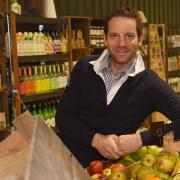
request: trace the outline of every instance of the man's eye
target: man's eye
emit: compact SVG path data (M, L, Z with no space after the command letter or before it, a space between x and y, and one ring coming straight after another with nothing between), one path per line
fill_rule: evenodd
M135 37L135 35L133 34L127 34L126 33L125 38L132 39L136 38Z
M115 34L111 34L111 38L116 38L118 36Z

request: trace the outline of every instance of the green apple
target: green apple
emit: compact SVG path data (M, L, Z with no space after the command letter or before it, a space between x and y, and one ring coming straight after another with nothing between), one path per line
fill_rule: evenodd
M129 155L127 155L123 157L124 158L119 161L119 162L123 164L124 166L128 166L136 162L130 157L132 156Z
M180 174L175 175L173 178L172 176L172 180L180 180Z
M138 161L142 159L142 158L147 152L147 146L144 146L137 151L130 154L130 156L134 161Z
M141 160L141 163L142 165L152 167L156 160L155 156L152 154L151 154L147 153L149 154L145 154Z
M108 180L126 180L127 179L124 173L120 172L113 172L108 178Z
M179 152L177 152L173 151L175 152L170 152L169 155L172 156L176 157L178 160L179 156Z
M136 176L137 178L135 179L140 180L145 180L143 179L145 175L145 174L154 173L155 171L152 167L146 166L141 166L141 168L140 166L136 172Z
M156 171L156 175L163 180L170 180L170 175L159 171Z
M155 156L157 156L161 151L163 149L155 145L151 145L153 146L148 146L147 149L147 153L152 154Z
M175 165L174 169L172 173L172 177L173 176L177 174L180 174L180 159L178 159Z
M164 173L171 173L173 170L175 166L177 160L176 157L168 155L159 155L156 160L156 166L158 169L160 171Z
M91 178L93 180L98 180L102 178L102 174L98 173L96 173L92 175Z
M105 176L110 176L111 174L111 168L106 168L104 169L103 170L102 175Z
M130 167L130 176L131 178L136 179L136 174L137 170L141 167L141 164L139 163L137 163L133 165Z

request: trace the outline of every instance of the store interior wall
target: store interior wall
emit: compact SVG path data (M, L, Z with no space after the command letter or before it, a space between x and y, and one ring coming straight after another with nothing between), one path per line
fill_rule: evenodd
M54 0L54 2L56 7L57 15L60 16L85 16L97 18L102 18L107 14L113 9L121 7L127 7L127 6L135 8L144 12L144 13L147 18L149 23L164 23L168 25L169 26L178 26L180 27L180 13L179 9L180 5L180 0ZM176 34L180 33L180 28L175 28L171 28L169 34Z
M180 32L180 13L179 9L180 5L180 0L54 0L55 5L57 14L57 16L84 16L96 18L102 18L106 15L113 9L115 9L121 7L132 7L138 10L143 11L148 20L148 23L156 23L161 24L159 23L167 24L167 27L171 27L169 31L169 34L179 34ZM42 15L43 13L42 14L43 2L46 0L19 0L24 8L26 9L31 7L38 11L33 13L36 15Z

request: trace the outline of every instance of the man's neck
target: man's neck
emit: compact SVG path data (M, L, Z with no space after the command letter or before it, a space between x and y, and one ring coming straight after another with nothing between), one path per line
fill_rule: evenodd
M111 60L111 59L110 57L109 66L111 71L113 75L116 75L122 72L127 70L127 68L128 70L130 66L131 67L135 60L135 58L132 59L132 60L125 64L121 64L117 63L116 62Z

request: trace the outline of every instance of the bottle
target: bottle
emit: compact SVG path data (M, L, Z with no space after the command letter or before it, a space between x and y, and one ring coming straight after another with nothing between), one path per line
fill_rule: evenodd
M58 89L62 88L63 84L63 77L60 69L60 65L58 64L56 64L57 76L57 80L56 84Z
M63 80L63 84L62 82L63 86L62 84L63 89L67 84L68 80L67 72L66 74L65 64L63 62L61 65L61 69Z
M52 71L52 66L50 65L49 64L47 68L48 68L49 84L49 90L53 90L54 88L54 77Z
M28 77L29 83L28 81L29 87L29 93L32 93L30 94L35 93L35 83L34 78L32 74L32 70L31 66L29 66L27 67L28 71Z
M31 112L33 116L37 116L38 115L37 111L37 107L35 103L33 103L32 106L32 111Z
M38 102L37 106L38 110L37 108L37 113L41 120L44 120L43 112L43 108L41 102Z
M28 85L29 81L28 83L27 71L26 67L22 67L22 74L24 81L24 94L28 94L29 92L29 83Z
M43 70L44 74L43 72L44 76L44 82L43 80L44 84L44 91L49 91L50 89L50 84L49 80L50 82L49 77L47 73L47 66L45 65L43 66Z
M61 34L61 53L63 54L67 54L68 52L67 44L67 40L64 34Z
M56 65L55 64L51 66L53 66L53 72L54 80L54 84L53 85L54 89L58 89L59 85L59 79L58 75L56 71Z
M19 67L19 93L20 95L24 95L25 94L24 83L24 78L22 74L22 69L23 68Z
M34 66L34 73L35 87L35 92L38 93L41 91L40 82L41 84L39 72L39 67L38 66Z

